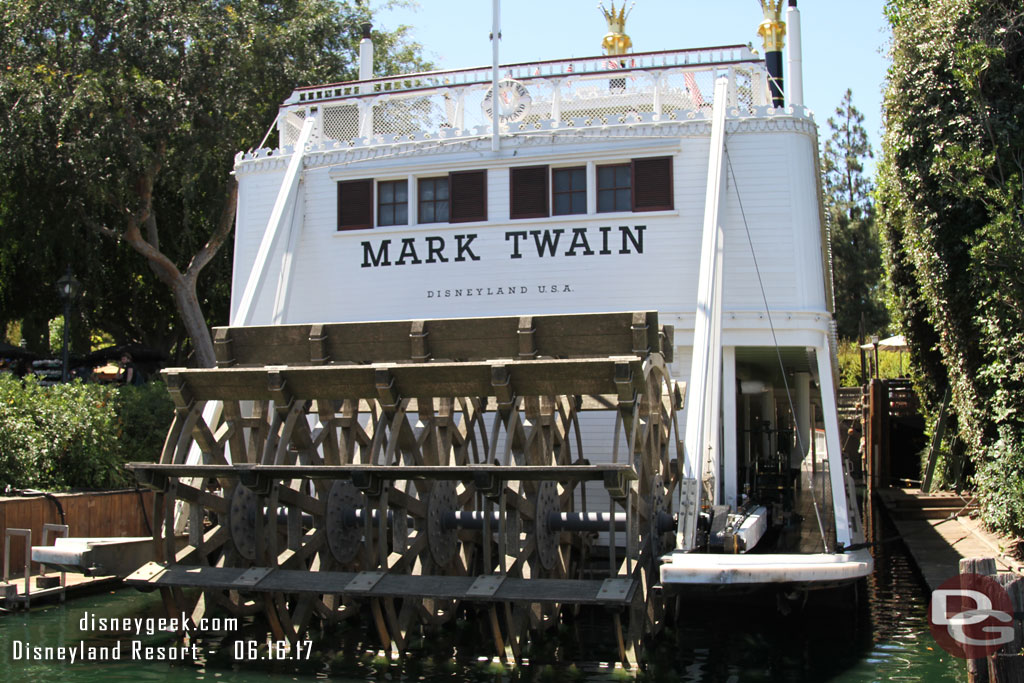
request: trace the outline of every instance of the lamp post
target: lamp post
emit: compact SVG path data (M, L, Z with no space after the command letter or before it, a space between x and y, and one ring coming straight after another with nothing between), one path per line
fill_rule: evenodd
M878 335L871 335L871 341L873 349L873 353L874 375L876 379L879 378L879 372L878 361L879 363L878 350L879 339Z
M70 310L73 302L79 292L81 285L73 276L69 263L65 275L56 282L58 294L64 303L63 326L62 382L66 383L69 378L69 351L68 342Z

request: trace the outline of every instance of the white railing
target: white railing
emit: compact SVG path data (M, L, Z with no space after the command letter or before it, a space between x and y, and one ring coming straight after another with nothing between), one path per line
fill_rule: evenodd
M715 79L723 75L729 77L729 106L746 114L769 104L764 64L746 46L733 46L711 49L631 54L616 58L602 57L501 66L500 78L520 81L528 93L529 103L517 120L504 123L501 131L506 134L597 125L692 118L695 111L710 110ZM299 89L283 104L278 123L281 146L294 145L308 111L318 109L320 114L313 144L353 145L386 144L414 140L457 138L485 134L490 127L490 115L484 104L491 86L489 67L465 70L434 72L406 76Z

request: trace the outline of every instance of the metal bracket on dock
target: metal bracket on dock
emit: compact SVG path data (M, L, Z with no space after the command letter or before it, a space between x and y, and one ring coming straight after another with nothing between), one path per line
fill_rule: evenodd
M40 563L40 573L36 578L36 586L41 589L46 589L60 587L61 591L60 596L60 601L64 603L65 597L64 590L66 586L66 571L61 570L59 576L48 576L46 564ZM43 525L42 546L49 546L49 539L51 532L58 538L68 538L69 532L69 526L65 524L55 524L47 523Z
M493 597L505 580L506 576L485 575L476 577L473 583L466 591L466 596L480 598Z
M238 578L233 581L233 585L244 587L254 587L272 571L272 568L264 567L251 567L243 572Z

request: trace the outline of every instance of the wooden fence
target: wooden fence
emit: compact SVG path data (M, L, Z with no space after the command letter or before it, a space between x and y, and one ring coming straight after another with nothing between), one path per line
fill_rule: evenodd
M921 409L919 399L909 379L888 379L883 381L888 394L889 416L899 418L913 417L920 414Z
M151 536L153 493L149 491L126 490L80 493L53 493L63 509L70 537L112 537ZM32 545L41 545L43 524L61 524L59 512L53 499L40 497L0 497L0 529L21 528L32 529ZM22 539L11 539L11 571L13 576L21 576L24 565L24 547ZM2 567L4 547L0 541L0 567Z

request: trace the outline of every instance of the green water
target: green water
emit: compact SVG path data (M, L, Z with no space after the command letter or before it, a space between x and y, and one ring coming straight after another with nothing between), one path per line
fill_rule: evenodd
M607 613L586 613L570 628L565 628L547 645L572 653L577 666L529 664L512 671L500 671L474 655L490 652L490 642L479 642L471 625L452 629L437 641L414 643L414 655L398 663L373 658L361 641L370 636L359 627L333 637L344 645L340 652L311 651L308 662L235 662L233 640L223 637L196 642L201 654L197 662L178 663L133 661L127 643L138 639L142 645L169 648L179 644L161 635L124 636L78 628L84 612L99 617L159 618L164 615L158 592L145 594L131 590L80 598L63 606L35 607L31 612L0 615L0 679L12 681L60 681L64 683L95 683L110 681L291 681L295 680L388 681L620 681L622 676L589 657L605 650L610 638ZM648 648L649 667L641 679L660 681L832 681L848 683L880 681L966 682L965 665L939 649L929 633L926 618L926 595L901 544L891 544L878 550L875 572L856 601L851 591L830 602L812 602L788 616L781 616L774 603L740 605L707 602L683 604L682 616ZM14 661L15 640L38 646L79 645L111 648L122 641L121 662Z

